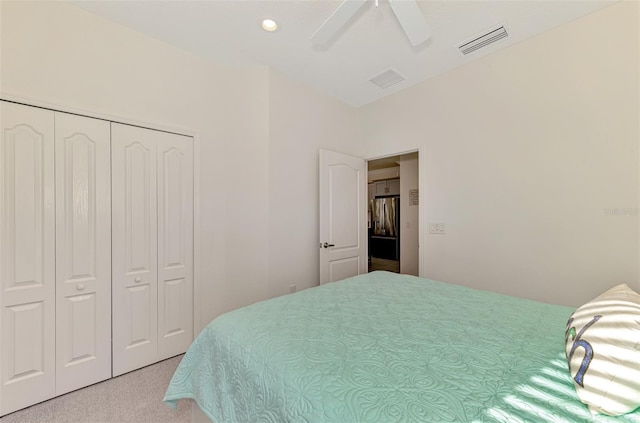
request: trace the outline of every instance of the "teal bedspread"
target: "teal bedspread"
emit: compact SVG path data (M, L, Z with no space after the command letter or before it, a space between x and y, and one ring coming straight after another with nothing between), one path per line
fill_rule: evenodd
M251 305L220 316L207 326L189 349L175 373L166 393L165 401L172 406L181 398L193 398L214 423L363 422L525 422L640 421L640 412L620 417L592 416L578 399L568 372L564 351L564 326L573 309L520 299L419 278L383 272L375 272Z

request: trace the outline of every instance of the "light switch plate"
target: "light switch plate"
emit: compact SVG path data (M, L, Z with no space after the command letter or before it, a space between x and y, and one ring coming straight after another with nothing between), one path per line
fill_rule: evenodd
M429 226L429 233L432 234L446 234L445 225L443 222L431 223L430 221Z

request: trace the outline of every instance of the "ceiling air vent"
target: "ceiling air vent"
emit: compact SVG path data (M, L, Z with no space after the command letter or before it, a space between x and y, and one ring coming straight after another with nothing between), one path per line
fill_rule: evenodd
M466 42L458 47L461 53L465 55L469 54L477 50L495 42L508 36L508 34L503 24L486 33L482 34L475 37L470 41Z
M371 82L381 88L385 89L395 84L405 80L405 78L393 70L390 69L376 76L369 80Z

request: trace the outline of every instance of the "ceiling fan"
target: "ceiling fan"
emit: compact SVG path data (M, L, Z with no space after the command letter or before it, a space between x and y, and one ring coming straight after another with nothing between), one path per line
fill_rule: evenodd
M429 28L419 7L416 0L389 0L390 6L412 45L416 46L426 41L431 35ZM368 0L344 0L340 5L322 25L311 37L311 42L317 45L324 45L343 27ZM379 0L375 0L377 8Z

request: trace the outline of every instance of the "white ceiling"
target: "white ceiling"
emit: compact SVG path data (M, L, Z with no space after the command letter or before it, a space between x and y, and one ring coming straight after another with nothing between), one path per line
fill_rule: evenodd
M232 65L263 65L271 67L318 90L356 107L369 103L451 69L598 10L615 2L610 0L494 1L420 0L419 4L433 34L430 40L417 47L411 47L386 0L380 0L377 9L374 0L368 1L340 33L324 48L315 47L309 41L310 37L339 5L341 1L279 0L246 1L242 0L175 1L74 1L77 6L123 25L204 57L212 61ZM460 54L457 46L501 23L506 23L509 37L467 56ZM369 79L391 68L407 79L384 90L372 84ZM275 19L281 28L269 34L261 29L260 21L267 17Z

